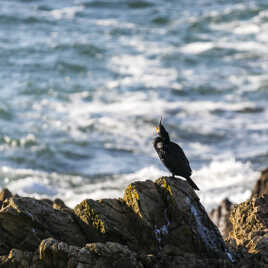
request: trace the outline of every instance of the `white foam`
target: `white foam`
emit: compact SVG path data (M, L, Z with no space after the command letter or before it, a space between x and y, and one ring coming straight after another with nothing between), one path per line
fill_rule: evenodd
M259 172L254 171L249 163L243 163L234 159L233 157L229 159L224 159L220 160L212 161L209 166L206 166L197 171L194 172L193 177L194 180L201 190L199 195L202 202L204 202L205 206L210 209L214 207L225 198L229 198L233 202L237 203L241 202L245 200L250 196L252 188L256 181L259 176Z
M254 24L244 23L246 24L241 24L237 27L234 29L234 33L242 35L253 34L255 34L259 32L260 31L260 27L258 25Z
M40 197L40 196L47 197L52 197L56 195L57 195L57 190L51 186L48 185L48 181L46 180L40 180L40 178L36 177L25 177L27 178L20 179L16 181L11 182L8 186L9 190L12 192L22 196L27 195L35 196Z
M44 198L48 198L52 199L59 198L66 202L68 206L73 207L83 200L89 198L93 199L110 198L115 198L122 197L124 189L131 183L137 180L145 180L149 179L154 180L164 174L168 174L153 166L149 166L134 173L112 176L105 179L100 179L95 183L88 179L77 176L65 175L54 173L50 174L50 173L36 171L29 169L15 169L8 167L2 167L0 171L4 177L8 178L5 184L2 184L3 187L8 187L11 192L16 193L22 196L27 196L41 199Z
M7 186L13 193L17 193L22 196L29 196L37 198L50 198L52 199L59 198L65 201L68 206L73 207L83 200L89 198L93 199L110 198L115 198L122 197L124 191L128 184L138 180L155 180L160 177L170 175L167 171L158 168L154 166L149 166L132 173L112 176L97 180L96 182L77 176L65 175L54 173L50 174L48 173L24 169L14 169L7 167L3 167L0 171L3 177L9 178L3 186ZM208 166L203 167L199 170L194 171L192 178L201 190L198 194L201 200L207 209L211 209L221 202L224 198L228 197L233 202L238 203L247 199L250 195L254 184L260 173L253 171L249 163L243 163L232 159L227 160L214 161Z
M181 50L181 52L185 53L194 54L199 54L204 52L208 50L213 48L214 46L215 45L211 42L195 42L193 43L187 44L187 45L182 47Z
M67 7L59 9L55 9L49 12L54 18L59 20L60 19L73 19L75 17L76 13L81 11L85 8L81 5L79 6L77 6Z

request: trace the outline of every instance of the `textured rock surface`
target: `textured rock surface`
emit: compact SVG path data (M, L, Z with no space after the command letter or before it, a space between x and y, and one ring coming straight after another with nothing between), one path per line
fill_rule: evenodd
M233 204L227 198L223 200L218 207L212 210L209 215L211 219L216 225L220 231L224 239L228 238L229 234L229 233L232 229L232 225L229 218L230 216L231 209L233 208Z
M124 201L120 199L107 199L97 200L87 199L76 206L74 210L77 216L79 216L84 226L84 233L90 228L94 228L97 233L101 235L102 241L109 241L118 242L124 245L128 245L132 249L138 251L143 250L156 251L156 243L153 235L150 231L130 208L126 205Z
M215 224L211 221L193 189L183 180L164 177L154 182L150 181L136 182L129 185L125 191L123 199L85 200L76 206L74 210L70 209L60 199L53 201L12 196L6 189L2 202L0 213L0 267L51 268L57 267L80 268L136 267L140 268L185 267L189 268L216 267L236 268L267 267L268 238L267 231L268 200L267 196L251 200L234 207L231 212L232 230L228 239L229 243L227 248ZM214 212L218 219L226 219L231 204L225 201L220 209Z
M260 178L258 179L255 185L252 194L252 198L253 196L258 197L264 194L268 194L268 169L262 170Z
M247 252L255 255L259 262L259 267L268 267L268 194L260 197L251 199L247 201L235 206L231 212L230 220L231 220L233 227L231 233L230 231L229 240L237 247L243 248L247 249Z
M154 183L150 181L142 182L136 182L128 186L125 192L124 199L128 206L130 206L137 215L152 229L159 244L159 248L165 250L168 254L175 255L182 254L183 252L190 253L195 252L196 255L214 257L226 257L226 249L223 240L216 227L209 218L200 202L198 197L189 184L181 180L177 179L163 177L159 179Z
M232 223L233 227L230 233L230 238L234 239L238 246L242 245L246 247L250 253L255 253L259 252L258 247L259 242L262 242L259 246L266 240L266 236L268 229L268 194L258 198L254 198L235 206L231 213L230 219Z
M82 232L75 220L75 215L62 211L54 209L47 203L43 201L36 200L32 198L13 197L3 201L2 208L0 211L0 242L7 246L3 248L14 248L32 251L36 249L41 241L46 238L51 236L75 245L83 245L86 241ZM7 253L2 250L1 254Z

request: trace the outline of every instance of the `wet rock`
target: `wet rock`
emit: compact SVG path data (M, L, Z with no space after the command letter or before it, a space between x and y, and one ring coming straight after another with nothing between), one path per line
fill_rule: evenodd
M149 181L143 182L136 182L128 186L123 198L127 204L149 227L153 228L154 233L159 245L159 250L168 245L173 245L179 252L194 253L200 256L228 258L226 253L227 251L225 244L217 228L209 218L205 210L201 204L198 197L192 188L188 183L182 180L178 179L164 177L159 179L154 183Z
M255 185L253 190L251 198L252 197L258 197L265 194L268 194L268 168L261 172L261 176L260 177L257 181Z
M166 196L167 208L167 214L169 219L167 243L176 246L185 252L189 252L190 253L195 252L195 254L204 257L218 257L222 258L226 257L229 258L225 244L215 224L211 221L194 190L192 188L187 182L180 180L175 180L171 178L161 178L155 182L161 187Z
M32 251L37 248L42 239L52 236L56 238L67 242L74 245L81 245L87 242L79 226L76 222L73 215L66 212L53 209L52 207L45 202L26 197L12 197L4 202L1 210L0 211L0 241L9 248L14 248Z
M233 206L232 202L230 202L228 198L227 198L223 200L218 207L212 210L209 215L211 219L216 225L220 231L224 239L228 238L229 234L229 233L232 229L232 225L229 218L230 216L230 212Z

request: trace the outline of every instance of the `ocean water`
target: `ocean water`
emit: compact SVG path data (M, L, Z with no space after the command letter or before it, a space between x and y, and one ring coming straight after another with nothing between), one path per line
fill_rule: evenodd
M71 208L85 198L119 197L123 195L124 187L136 180L156 179L161 176L169 174L160 162L152 146L152 141L155 136L154 127L162 116L172 139L181 145L189 159L193 170L193 178L201 190L198 194L208 210L216 206L223 198L228 197L236 203L248 198L261 169L268 167L268 2L264 1L153 0L68 0L64 1L40 0L2 0L0 6L0 184L21 195L42 198L62 198Z

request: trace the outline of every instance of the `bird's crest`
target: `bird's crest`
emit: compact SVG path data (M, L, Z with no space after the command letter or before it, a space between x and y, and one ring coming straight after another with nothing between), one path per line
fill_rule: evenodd
M162 138L167 141L169 141L169 135L168 133L162 124L162 115L159 123L159 126L157 127L155 127L157 134Z
M156 129L157 134L160 134L160 132L162 124L161 125L162 120L162 116L161 116L159 124L159 126L155 126L155 131Z

